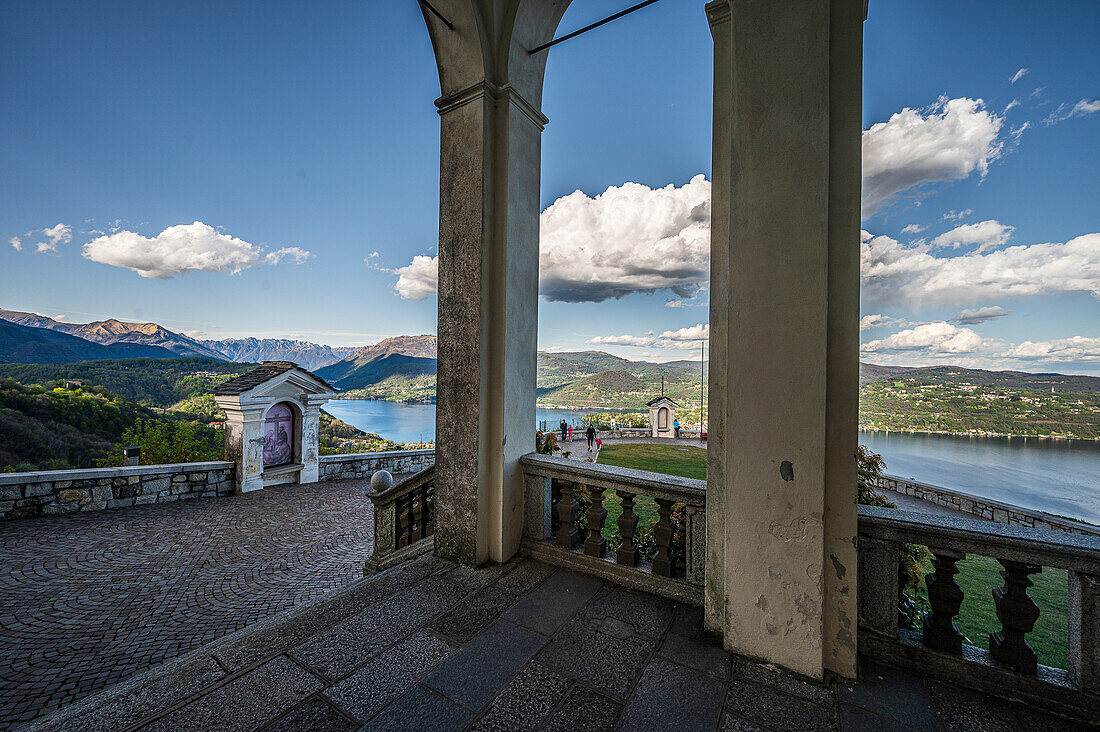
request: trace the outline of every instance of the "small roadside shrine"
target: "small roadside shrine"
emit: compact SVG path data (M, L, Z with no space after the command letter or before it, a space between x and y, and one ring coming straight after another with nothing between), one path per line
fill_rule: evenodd
M225 459L236 463L237 491L243 493L285 483L307 483L318 481L319 435L320 407L331 398L336 390L317 376L291 362L266 360L260 367L217 386L213 391L216 404L226 412L225 439Z
M677 403L662 394L646 403L650 410L650 425L652 437L675 437L674 425Z

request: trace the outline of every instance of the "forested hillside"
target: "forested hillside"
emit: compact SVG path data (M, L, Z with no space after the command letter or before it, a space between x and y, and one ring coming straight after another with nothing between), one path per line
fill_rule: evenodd
M70 379L77 379L103 387L131 401L150 406L167 407L178 402L209 391L213 385L255 368L256 364L242 364L192 357L167 359L134 359L94 361L63 364L26 364L0 363L0 378L9 377L23 384L43 384L47 382Z

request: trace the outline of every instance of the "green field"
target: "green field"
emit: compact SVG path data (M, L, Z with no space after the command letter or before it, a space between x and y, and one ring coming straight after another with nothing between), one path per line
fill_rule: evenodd
M599 453L598 462L602 464L643 470L691 478L706 479L706 449L686 445L664 444L622 444L604 446ZM639 517L639 527L651 527L658 519L656 503L653 499L640 495L635 501L634 511ZM616 522L622 511L618 497L611 494L605 497L604 505L608 512L603 535L609 538L616 530Z
M1065 570L1046 568L1039 574L1031 577L1034 584L1028 594L1040 608L1041 613L1034 630L1026 636L1043 665L1066 669L1068 637L1067 632L1067 574ZM999 629L991 590L1004 584L1000 574L1001 566L995 559L972 555L956 565L960 571L956 578L965 595L957 622L958 627L971 645L988 649L988 634ZM706 450L692 446L671 444L619 444L604 446L599 453L598 463L705 480L706 474ZM642 526L650 526L657 520L656 505L652 499L640 497L634 505ZM616 498L604 501L608 514L604 535L611 536L622 509ZM933 571L930 564L924 568L926 573Z
M1068 607L1067 602L1068 584L1067 571L1045 567L1041 573L1030 576L1034 585L1027 592L1040 608L1040 615L1033 631L1025 636L1038 655L1040 664L1066 669L1068 640L1067 629ZM996 615L992 594L993 588L1001 586L1003 581L999 573L1002 568L995 559L970 554L967 559L956 564L960 571L955 579L964 592L964 600L957 620L957 626L969 644L988 650L988 635L1001 627ZM931 572L932 568L929 562L925 567L925 572Z

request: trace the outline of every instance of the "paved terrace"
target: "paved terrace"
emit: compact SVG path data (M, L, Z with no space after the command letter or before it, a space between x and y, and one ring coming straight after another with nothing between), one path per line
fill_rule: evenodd
M364 480L275 488L243 495L0 523L0 730L69 703L291 607L313 599L361 577L363 561L372 551L373 511Z
M1072 730L1072 725L956 688L882 668L866 668L862 682L824 687L727 654L700 630L701 611L525 559L474 571L428 556L368 578L226 638L35 723L31 730L343 730L677 730L909 730L913 729Z

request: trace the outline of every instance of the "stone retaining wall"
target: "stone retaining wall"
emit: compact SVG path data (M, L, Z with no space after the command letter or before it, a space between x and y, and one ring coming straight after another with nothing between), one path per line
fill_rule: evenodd
M1065 519L1041 512L949 489L913 481L894 476L884 476L876 481L877 487L924 500L992 521L1003 524L1055 530L1085 535L1100 536L1100 527L1070 519Z
M386 470L395 475L417 473L435 464L435 449L423 449L420 450L392 451L322 456L319 461L319 481L334 481L350 479L368 479L378 470Z
M211 462L11 473L0 473L0 520L16 519L175 501L204 496L230 495L234 492L234 463L217 461Z

